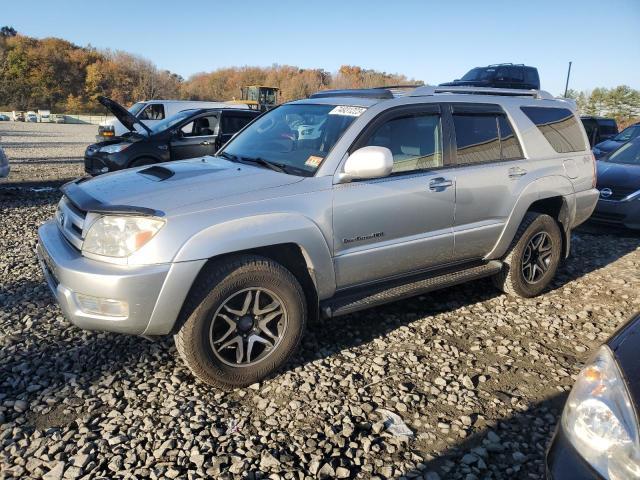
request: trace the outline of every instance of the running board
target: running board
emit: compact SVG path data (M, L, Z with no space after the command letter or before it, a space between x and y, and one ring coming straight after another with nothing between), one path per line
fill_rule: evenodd
M321 311L324 317L328 318L348 314L403 299L493 275L501 271L503 265L501 261L494 260L470 267L461 270L433 273L429 276L411 277L411 280L398 281L392 284L376 285L354 291L347 291L321 303Z

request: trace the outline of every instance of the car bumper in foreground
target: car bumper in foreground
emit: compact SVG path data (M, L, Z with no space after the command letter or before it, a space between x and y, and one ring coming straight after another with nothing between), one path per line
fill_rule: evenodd
M45 278L53 294L67 318L75 325L84 329L109 331L133 334L158 335L170 333L189 288L205 261L185 262L169 264L134 266L116 265L86 258L66 241L54 221L49 221L38 229L39 240L36 251ZM89 313L79 300L82 296L118 302L126 306L126 315L114 316Z
M640 198L633 198L635 199L624 201L617 201L599 200L592 216L590 220L601 223L613 224L633 229L640 229Z
M547 453L546 462L546 475L547 479L552 480L579 479L583 480L598 479L603 479L576 451L567 438L562 429L561 425L559 425Z

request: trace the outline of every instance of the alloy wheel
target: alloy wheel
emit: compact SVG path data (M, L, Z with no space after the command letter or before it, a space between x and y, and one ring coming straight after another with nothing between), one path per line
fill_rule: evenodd
M246 367L262 361L273 352L282 340L287 324L287 314L283 301L273 292L263 287L254 287L241 290L230 295L215 312L210 326L209 341L214 354L224 363L233 367Z
M531 285L539 281L549 269L551 264L553 249L552 239L548 233L543 231L538 233L532 237L525 248L522 263L522 273L525 281Z

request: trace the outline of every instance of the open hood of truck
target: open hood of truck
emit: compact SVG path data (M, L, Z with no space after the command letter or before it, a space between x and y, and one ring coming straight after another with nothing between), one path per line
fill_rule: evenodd
M150 135L152 133L150 129L136 117L118 103L104 96L99 96L98 101L110 111L125 127L132 132L136 132L135 125L138 124Z

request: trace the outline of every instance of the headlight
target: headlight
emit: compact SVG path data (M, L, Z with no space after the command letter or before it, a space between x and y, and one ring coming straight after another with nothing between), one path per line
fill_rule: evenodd
M129 147L132 144L128 143L119 143L121 144L108 145L100 148L99 152L110 153L117 153L122 151Z
M634 410L622 376L608 347L602 347L592 362L582 370L569 396L562 415L562 426L568 438L581 456L596 470L608 480L635 479L640 478L640 448L637 423Z
M112 257L126 257L138 250L154 237L166 222L156 218L128 216L103 216L94 223L88 231L82 247L83 252Z

